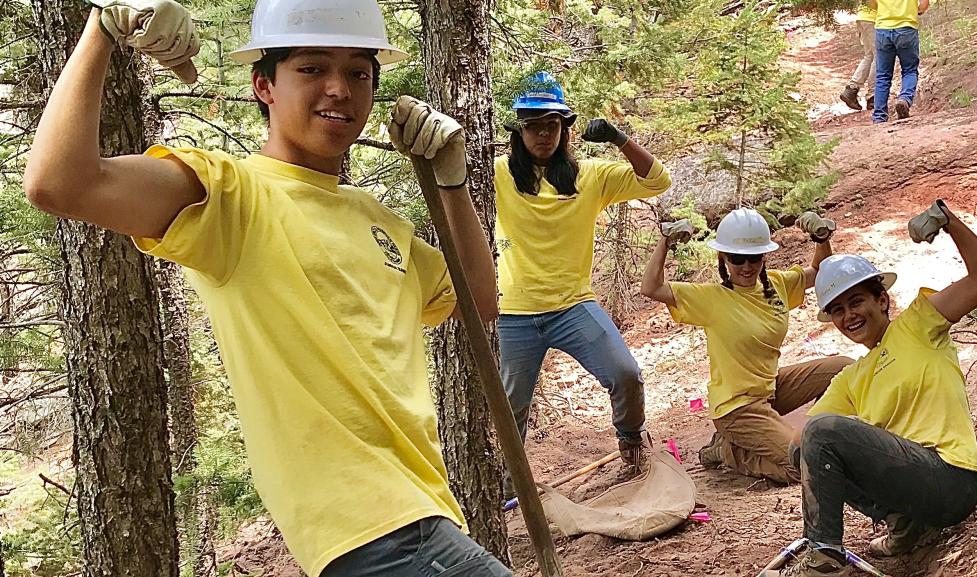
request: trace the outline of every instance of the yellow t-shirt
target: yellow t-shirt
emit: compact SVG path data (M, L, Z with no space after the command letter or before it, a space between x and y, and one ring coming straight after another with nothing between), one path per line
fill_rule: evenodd
M769 398L774 395L781 348L788 330L788 311L801 305L804 301L805 279L803 267L795 266L786 271L768 270L768 279L776 293L770 300L764 299L762 286L759 281L753 288L735 287L731 290L717 283L696 284L677 282L669 283L676 302L669 310L674 321L703 327L707 338L707 350L710 361L710 379L708 391L711 418L716 419L755 401Z
M877 18L877 10L868 5L865 1L860 6L858 11L856 15L856 20L859 21L875 22Z
M977 442L965 387L965 379L960 368L956 349L949 334L950 323L935 308L927 297L935 292L930 289L922 289L909 308L892 321L879 344L866 355L844 369L835 377L824 395L808 413L812 415L827 413L856 417L865 422L927 447L934 447L944 461L957 467L977 471Z
M878 0L877 5L877 16L875 22L876 29L884 29L888 30L902 28L906 27L919 28L919 14L918 16L919 5L918 0Z
M498 254L500 309L503 314L532 314L563 310L582 302L597 299L591 287L596 221L601 211L612 204L628 200L653 197L666 191L671 185L671 178L666 168L656 158L647 178L638 177L629 163L587 159L580 161L576 186L578 193L572 197L560 196L545 178L541 179L538 195L524 194L518 191L508 167L508 156L502 156L495 161L495 182L497 213L495 233Z
M175 156L194 170L207 193L206 200L183 209L161 239L135 239L141 251L182 264L207 309L231 383L256 488L297 561L309 575L316 576L335 558L407 524L428 516L442 516L462 525L462 511L450 492L436 427L436 414L427 380L422 324L438 325L454 310L455 298L442 254L413 235L413 225L388 210L364 190L338 185L338 178L257 154L240 160L221 152L153 147L145 154L155 157Z

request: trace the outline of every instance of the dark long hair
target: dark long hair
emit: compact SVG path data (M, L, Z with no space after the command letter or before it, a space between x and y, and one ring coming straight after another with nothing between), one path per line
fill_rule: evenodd
M561 196L573 196L577 194L576 183L579 167L569 148L569 127L564 123L561 130L560 143L545 168L545 178L556 190ZM524 143L520 131L510 131L511 151L508 162L509 170L513 177L517 190L524 194L537 195L539 191L539 178L535 169L535 164Z
M763 288L763 294L765 299L770 299L776 294L774 289L770 283L767 273L765 263L764 263L759 275ZM732 290L734 287L727 269L724 256L720 253L718 266L720 278L722 279L722 286Z

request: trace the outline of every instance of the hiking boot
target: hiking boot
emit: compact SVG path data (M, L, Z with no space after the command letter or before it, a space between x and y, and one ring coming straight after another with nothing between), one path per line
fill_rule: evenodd
M894 107L898 119L904 119L910 117L910 106L909 102L901 98L896 100Z
M941 532L940 528L928 526L910 519L898 513L894 513L886 516L885 521L888 531L887 535L872 540L869 546L869 553L876 557L886 557L908 553L917 547L923 547L933 544L939 537Z
M853 84L848 84L840 95L840 99L850 108L854 110L862 110L862 107L858 99L858 87Z
M851 573L851 568L848 564L843 553L829 548L821 548L810 550L798 563L782 570L766 570L760 573L758 577L848 577Z
M869 110L874 110L874 93L872 93L867 96L866 101L866 109Z
M631 476L636 475L641 471L641 465L643 449L643 443L640 437L636 439L619 439L619 448L622 462L624 463L626 473Z
M698 453L700 463L704 468L711 469L718 468L724 464L721 451L723 438L717 430L713 435L709 443L701 448Z

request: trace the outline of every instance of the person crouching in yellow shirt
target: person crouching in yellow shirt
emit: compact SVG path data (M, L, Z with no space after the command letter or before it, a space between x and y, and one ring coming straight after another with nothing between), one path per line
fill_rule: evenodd
M518 123L511 127L511 154L495 160L495 182L497 207L496 238L499 256L500 319L499 323L501 374L520 432L525 440L531 403L543 359L549 348L563 350L578 361L609 391L622 460L632 474L641 466L641 433L644 428L644 389L640 370L618 330L597 301L591 285L596 219L611 204L656 196L671 186L669 171L651 153L603 119L592 120L582 138L589 141L615 143L629 163L586 159L577 162L570 149L570 128L577 117L565 103L562 87L545 71L532 78L532 87L514 102ZM512 493L507 477L506 494Z
M810 213L797 223L818 240L810 268L795 266L785 271L766 270L765 255L780 247L770 239L770 228L760 213L743 207L728 214L719 225L716 238L707 244L719 252L719 273L723 283L664 282L664 265L671 237L663 233L646 268L641 289L642 294L667 305L674 321L704 327L711 370L708 391L710 415L716 428L712 441L699 452L700 461L707 469L725 465L739 473L783 483L800 481L800 472L790 464L788 448L795 431L782 417L820 396L834 376L852 360L838 355L778 368L778 363L788 328L789 311L803 304L805 290L813 287L819 264L831 254L830 235L834 225Z
M505 566L462 532L462 510L450 491L427 374L422 325L437 325L455 312L456 299L443 255L415 235L413 225L384 206L370 192L338 182L343 158L364 128L372 111L381 67L408 57L387 41L381 9L374 0L258 0L254 8L251 42L229 55L252 68L252 88L269 126L269 138L258 152L243 158L218 150L153 146L145 154L100 158L98 129L104 80L116 43L131 44L170 65L188 63L196 37L188 11L172 0L113 0L94 10L49 99L34 140L23 184L30 201L43 210L133 236L139 250L181 264L208 312L230 381L256 489L301 568L311 577L409 576L446 573L484 577L512 576ZM395 148L429 157L482 319L492 321L497 311L495 273L489 248L468 193L464 136L458 123L414 98L402 97L395 102L390 134Z
M876 556L900 555L939 539L940 530L965 520L977 508L977 443L963 373L948 329L977 306L977 236L939 200L929 210L911 221L910 232L914 240L932 240L941 229L947 232L957 246L967 269L967 276L938 292L923 287L907 309L893 319L889 313L891 299L887 291L897 279L894 273L883 273L861 256L837 255L825 260L816 278L821 321L830 321L847 338L868 348L868 353L840 373L812 409L792 456L802 469L804 536L815 545L798 564L782 572L767 572L765 576L834 577L848 576L843 545L843 511L845 503L888 528L887 534L870 542L869 552Z

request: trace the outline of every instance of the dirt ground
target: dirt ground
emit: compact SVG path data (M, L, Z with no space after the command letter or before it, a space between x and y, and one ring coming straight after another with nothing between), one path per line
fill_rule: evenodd
M932 245L915 245L907 238L905 221L940 196L977 227L977 105L955 110L949 96L961 87L977 95L976 63L937 54L923 60L920 98L910 119L872 127L869 112L853 112L836 99L860 56L852 19L841 18L836 31L815 27L801 19L790 23L790 46L784 67L802 72L799 90L810 106L810 119L823 138L842 138L830 162L840 176L824 206L840 226L833 243L836 251L864 254L881 268L899 272L900 278L893 290L897 309L907 306L921 286L940 288L963 275L963 263L945 234ZM716 575L751 576L802 532L799 486L780 487L727 472L701 469L695 453L714 431L704 412L689 412L689 400L704 398L709 369L702 331L673 323L664 308L639 298L642 307L627 321L625 337L645 374L649 432L657 442L675 439L687 470L697 484L698 502L711 514L711 523L690 523L649 542L627 542L594 535L556 539L566 577L667 577ZM606 392L573 359L555 353L547 359L527 449L537 479L550 481L596 460L616 449ZM901 558L871 562L893 577L977 577L977 516L946 532L940 545ZM271 522L262 521L246 528L237 539L222 546L220 556L233 573L300 577ZM863 355L865 350L844 340L832 326L817 322L813 294L794 312L781 363L788 364L831 354ZM619 461L559 488L575 502L595 496L620 479ZM519 511L509 513L511 554L516 572L522 577L538 576L528 536L516 520ZM800 232L789 228L774 235L783 248L773 256L773 268L809 261L813 248ZM868 542L883 532L857 513L846 511L846 546L865 557ZM959 356L968 378L971 406L977 408L977 345L965 344L968 335L960 334ZM928 17L932 29L951 29L954 16L977 11L977 0L960 0ZM805 420L802 409L788 418L799 427Z

